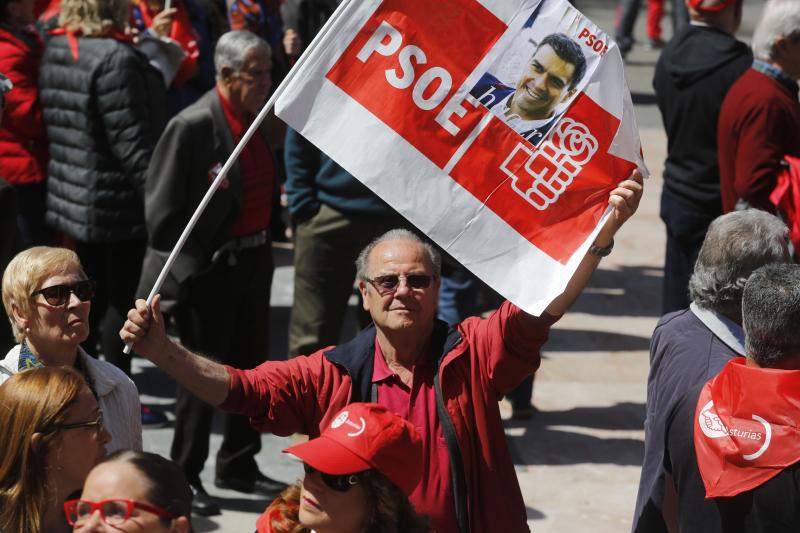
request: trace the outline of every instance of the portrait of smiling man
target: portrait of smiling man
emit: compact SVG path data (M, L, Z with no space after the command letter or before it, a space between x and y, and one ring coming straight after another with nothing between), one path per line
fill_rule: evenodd
M579 45L563 33L553 33L546 36L539 42L516 83L513 87L505 84L487 71L472 90L470 94L505 122L518 133L535 145L541 141L556 121L555 110L557 106L570 100L577 91L577 87L586 72L587 62Z

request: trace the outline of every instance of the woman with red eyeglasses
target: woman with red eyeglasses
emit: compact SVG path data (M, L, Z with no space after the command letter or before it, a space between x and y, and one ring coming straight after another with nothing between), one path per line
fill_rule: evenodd
M377 404L352 403L336 414L319 437L284 450L300 458L304 463L305 476L299 483L288 488L271 504L257 522L257 533L359 533L370 532L393 533L430 533L427 520L416 514L407 497L414 490L422 476L423 460L422 441L410 423Z
M174 463L156 454L127 450L110 455L92 470L86 480L81 498L64 502L64 512L68 521L76 531L83 533L118 532L159 533L193 533L191 522L191 507L192 493L181 468Z
M80 489L89 472L106 453L105 447L110 439L97 403L85 381L75 370L64 367L43 367L16 374L0 386L0 530L9 533L59 533L71 530L64 517L62 508L64 500Z
M113 439L108 446L109 452L121 449L142 449L141 418L138 392L132 381L119 369L107 362L89 356L79 345L89 336L89 316L91 301L95 294L95 283L88 279L75 252L64 248L44 247L33 247L17 254L7 266L2 278L2 299L15 337L18 342L0 362L0 384L19 371L44 366L63 366L73 368L83 376L104 415L106 426Z

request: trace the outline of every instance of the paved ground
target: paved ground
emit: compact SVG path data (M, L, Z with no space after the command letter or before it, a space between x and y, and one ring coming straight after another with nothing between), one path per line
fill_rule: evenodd
M649 337L659 315L661 272L663 262L664 230L658 216L662 163L665 154L666 142L650 83L657 53L638 46L629 57L627 68L628 80L636 106L647 163L652 172L639 213L619 234L614 253L604 260L587 291L557 325L545 349L542 367L537 375L534 402L541 412L528 423L507 422L507 433L533 530L542 533L569 533L576 532L613 533L629 530L643 450L643 425ZM203 476L207 489L218 498L224 510L222 517L194 520L197 531L252 531L256 516L265 507L265 499L217 489L213 486L213 452ZM278 251L278 266L273 287L274 354L285 354L286 340L280 334L286 330L292 290L291 255L286 251ZM152 366L138 359L135 365L135 379L147 404L158 404L169 412L174 406L172 382ZM258 461L263 471L290 483L300 475L300 464L279 453L290 441L265 434ZM611 33L614 0L578 0L578 7L602 27ZM168 456L172 429L146 430L145 448ZM763 1L748 2L742 36L750 34ZM212 453L220 444L218 424L212 437ZM637 26L637 38L645 40L643 15ZM665 31L669 37L669 24L665 17Z

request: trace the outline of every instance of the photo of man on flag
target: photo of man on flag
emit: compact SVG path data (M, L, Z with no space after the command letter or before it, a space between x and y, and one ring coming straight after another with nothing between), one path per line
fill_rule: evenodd
M344 2L295 67L275 104L276 115L316 145L487 284L530 313L538 314L561 293L609 215L608 194L637 168L646 175L631 99L624 77L623 64L615 42L565 0L445 0L432 4L420 0ZM529 284L530 272L535 272L539 284Z
M597 51L580 38L581 30L587 27L589 23L575 24L574 10L565 8L558 2L541 2L532 9L511 47L500 46L497 58L469 93L534 146L538 145L564 113L592 75L602 54L606 51L605 44ZM606 42L607 38L598 31L592 41Z

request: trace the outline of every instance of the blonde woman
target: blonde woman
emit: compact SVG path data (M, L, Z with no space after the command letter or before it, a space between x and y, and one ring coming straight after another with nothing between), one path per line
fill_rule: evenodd
M75 252L64 248L34 247L19 253L8 265L3 275L2 284L3 303L18 344L0 362L0 383L22 370L43 366L70 367L78 371L85 379L104 415L112 439L108 447L110 451L121 449L142 449L140 406L138 392L132 381L121 371L109 363L88 356L80 345L89 335L88 319L95 288L94 281L87 278Z
M98 404L83 378L73 369L61 367L41 367L15 375L0 387L0 506L0 530L10 533L59 533L71 530L63 512L63 503L68 496L81 488L89 472L106 454L105 446L111 438L105 428Z

